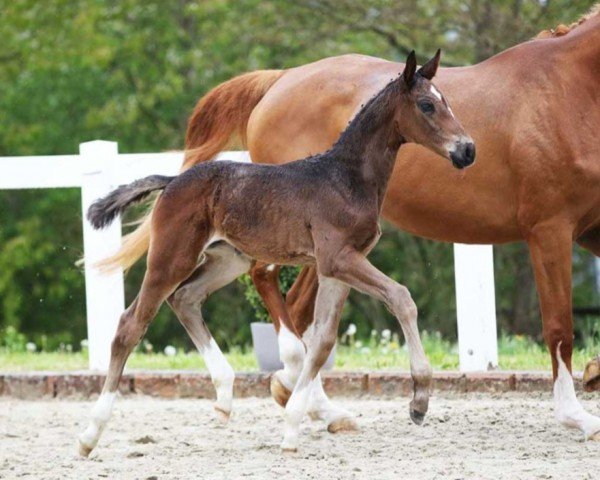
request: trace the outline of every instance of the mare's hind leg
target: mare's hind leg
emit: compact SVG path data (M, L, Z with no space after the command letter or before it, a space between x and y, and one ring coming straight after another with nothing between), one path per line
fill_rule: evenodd
M94 449L109 419L126 360L134 348L139 343L160 306L166 299L194 270L199 255L208 238L208 231L189 221L185 215L170 215L164 202L159 202L153 214L151 244L148 256L148 267L138 296L122 315L112 344L109 370L100 396L92 410L90 421L87 428L79 437L79 453L86 457Z
M551 356L553 366L555 415L556 420L566 427L579 429L583 434L585 439L600 441L600 418L588 413L578 401L571 372L571 365L573 345L572 290L572 226L564 223L562 219L554 221L546 221L531 228L528 240L540 301L543 325L543 334Z
M271 378L271 393L274 399L280 406L285 407L302 369L305 353L304 345L301 339L303 335L298 332L289 315L287 306L279 288L279 266L256 263L251 272L252 280L270 315L277 331L280 358L285 368L274 373ZM350 412L330 401L323 389L322 382L319 374L315 382L308 406L308 414L314 420L322 420L327 424L329 432L353 431L359 429L353 415ZM314 296L307 299L314 301ZM302 334L307 329L303 326ZM314 281L316 285L317 280L315 275Z
M305 348L294 326L289 318L286 306L279 288L279 278L280 266L257 262L250 271L251 278L256 289L264 303L274 325L277 335L280 359L283 364L283 369L279 370L272 375L270 387L272 397L280 406L285 407L302 368L305 355Z
M204 253L205 259L188 279L180 285L177 289L168 299L169 304L190 336L199 352L203 357L216 390L216 401L214 405L215 410L220 420L226 423L230 416L233 392L234 372L212 336L202 316L201 309L204 302L210 294L228 284L249 270L252 264L252 260L235 249L224 241L210 246Z

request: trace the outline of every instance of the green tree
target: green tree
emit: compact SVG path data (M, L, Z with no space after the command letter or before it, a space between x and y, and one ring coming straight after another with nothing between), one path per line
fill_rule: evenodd
M328 56L356 52L400 61L414 48L422 59L442 46L447 65L469 64L529 38L541 29L575 21L594 1L556 0L543 2L516 0L267 0L180 0L168 2L156 0L46 0L0 0L0 156L77 153L79 143L98 138L118 141L121 152L158 151L181 148L187 118L197 99L211 88L234 75L259 68L288 68ZM82 252L80 197L76 189L45 191L0 191L0 330L11 325L38 341L46 333L53 341L77 343L85 335L84 276L73 264ZM374 263L410 288L419 306L422 327L455 336L452 251L449 245L419 239L385 226L385 234L372 256ZM526 250L521 246L496 247L496 273L501 328L510 332L539 333L539 313ZM245 285L236 282L207 302L205 315L218 341L225 346L249 342L248 322L255 314L244 297ZM343 320L356 323L362 333L396 325L381 305L363 296L352 293ZM150 341L160 347L168 343L191 346L182 328L165 307L149 331ZM577 250L575 257L575 303L588 306L598 300L591 284L590 257ZM127 275L126 291L129 301L137 291L144 268L141 263Z

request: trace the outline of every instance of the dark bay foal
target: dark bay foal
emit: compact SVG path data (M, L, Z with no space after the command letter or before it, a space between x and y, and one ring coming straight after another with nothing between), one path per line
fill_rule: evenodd
M406 142L418 143L450 159L458 169L474 162L474 144L452 113L445 100L431 82L439 63L439 53L417 72L414 52L409 55L404 72L390 83L363 107L330 150L325 153L279 166L217 162L201 164L175 177L152 176L121 187L91 206L88 217L96 229L106 226L129 205L156 190L164 190L154 209L147 269L139 295L122 315L112 346L110 366L102 394L93 409L90 424L79 438L81 454L88 455L95 446L108 419L126 360L143 336L161 304L167 299L197 345L210 348L212 340L203 322L194 322L190 300L179 294L199 282L206 282L205 293L215 290L250 268L253 258L265 263L315 265L319 274L319 286L313 323L303 337L306 348L302 369L286 407L286 425L282 448L289 451L297 448L299 425L306 411L314 380L335 342L341 308L351 287L381 300L398 319L409 347L414 390L409 412L415 422L420 423L428 408L431 369L422 347L417 327L417 309L407 289L381 273L365 258L381 236L377 220L399 147ZM223 241L237 250L234 258L207 255L205 264L203 254L211 244ZM229 272L221 278L214 274L216 270Z

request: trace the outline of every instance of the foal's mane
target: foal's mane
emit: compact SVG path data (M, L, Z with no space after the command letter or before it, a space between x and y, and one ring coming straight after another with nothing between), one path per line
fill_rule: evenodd
M585 14L579 18L576 22L574 22L569 25L560 24L553 29L545 30L542 31L536 35L535 39L543 39L560 37L566 35L577 27L585 22L591 18L595 17L600 15L600 3L596 3L587 14Z
M400 93L401 83L404 82L402 73L390 81L387 85L365 103L361 109L349 123L338 139L327 153L332 151L341 152L347 155L356 149L357 145L364 144L364 138L369 136L372 132L379 128L389 115L390 109L394 106L391 102L394 97Z

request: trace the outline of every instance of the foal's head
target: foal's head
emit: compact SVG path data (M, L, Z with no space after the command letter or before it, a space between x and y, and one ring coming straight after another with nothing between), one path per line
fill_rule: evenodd
M439 65L440 53L439 49L435 56L418 70L414 51L409 54L402 77L404 90L400 104L396 110L394 118L398 130L405 141L418 143L449 159L455 167L461 169L471 165L475 159L475 146L472 139L465 131L454 115L448 103L440 91L431 82Z

